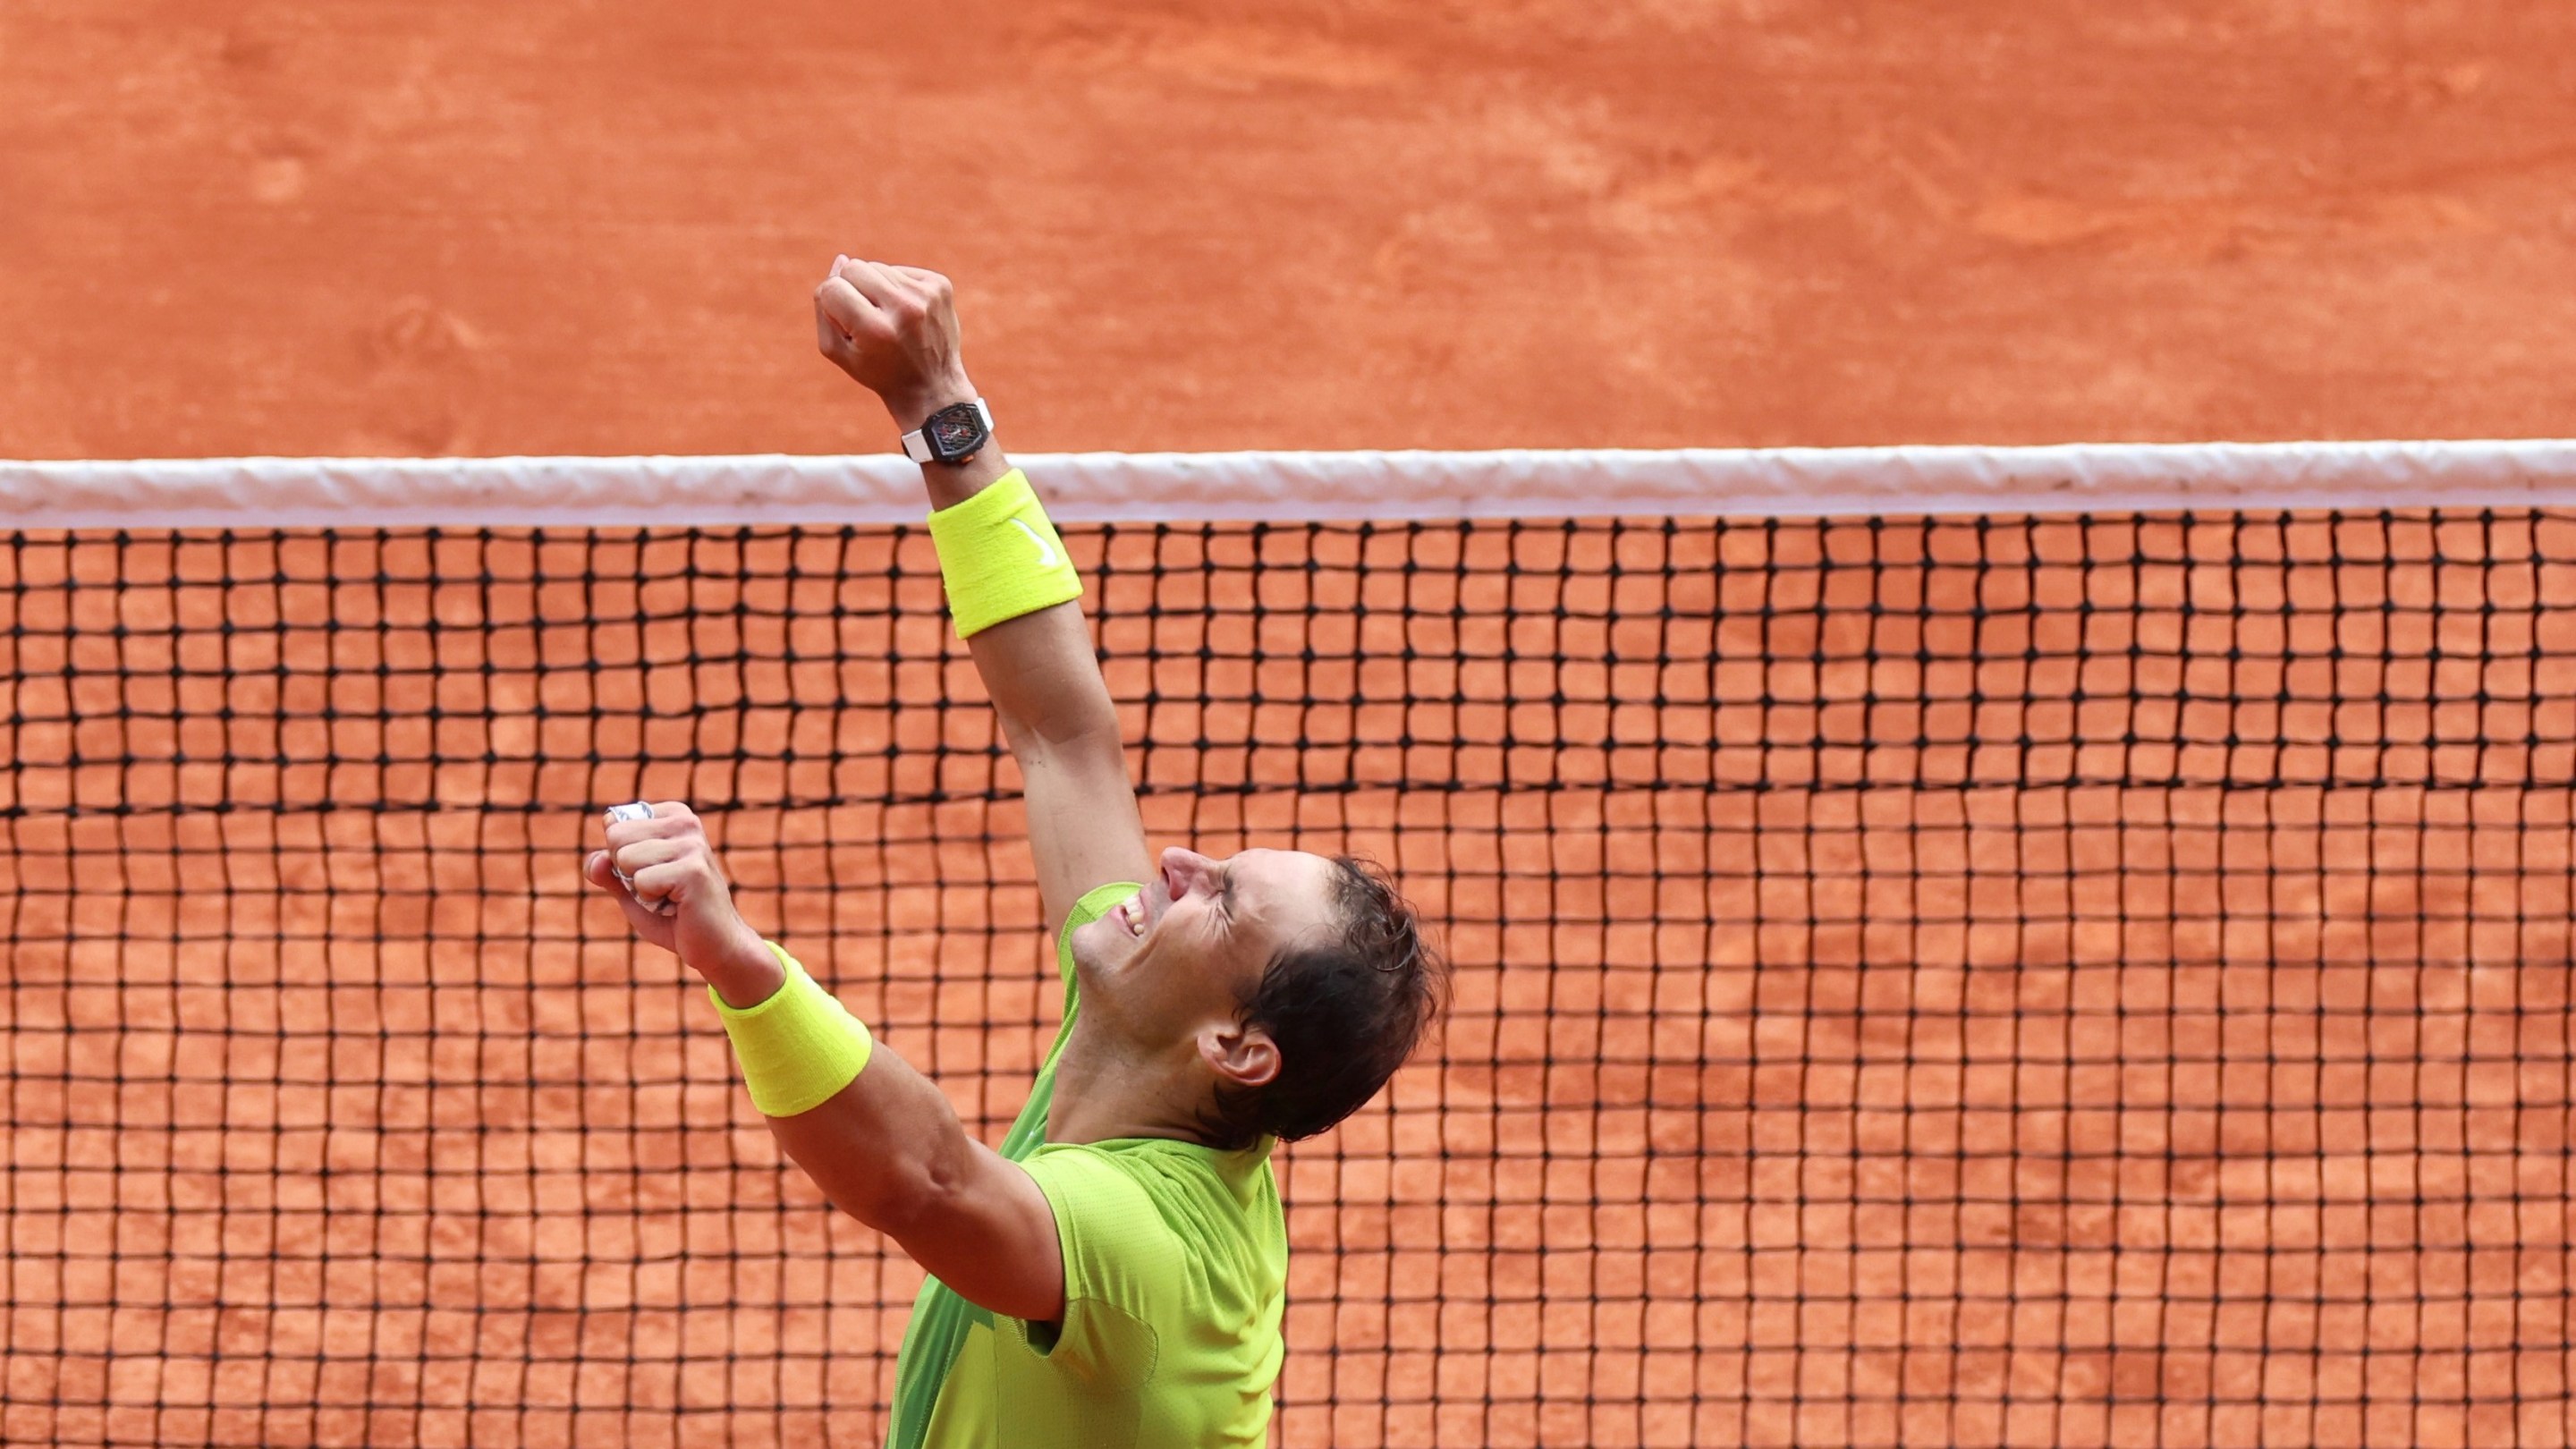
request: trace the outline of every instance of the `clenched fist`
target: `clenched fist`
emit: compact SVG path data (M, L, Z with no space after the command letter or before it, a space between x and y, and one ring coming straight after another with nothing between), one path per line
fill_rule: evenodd
M960 333L950 281L937 272L841 256L814 292L818 347L824 355L883 400L901 428L914 429L939 408L977 396L962 365Z
M584 869L588 882L616 898L633 930L645 942L673 951L734 1006L752 1006L776 990L785 974L765 940L741 918L701 821L685 803L669 801L654 803L652 818L615 821L605 826L605 849L591 853Z

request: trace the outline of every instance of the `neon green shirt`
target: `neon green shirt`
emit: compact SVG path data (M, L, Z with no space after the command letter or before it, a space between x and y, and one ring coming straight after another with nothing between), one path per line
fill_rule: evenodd
M1237 1153L1164 1138L1059 1145L1045 1140L1055 1074L1078 1004L1069 935L1143 889L1124 882L1090 891L1071 910L1057 949L1066 994L1063 1026L1000 1152L1032 1173L1053 1209L1064 1259L1066 1306L1061 1326L1034 1325L977 1308L932 1277L920 1293L900 1351L888 1449L1171 1449L1264 1444L1281 1360L1287 1240L1267 1141Z

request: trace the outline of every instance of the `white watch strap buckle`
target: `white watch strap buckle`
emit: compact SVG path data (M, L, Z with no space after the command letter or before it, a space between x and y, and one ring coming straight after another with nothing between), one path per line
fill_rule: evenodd
M926 424L924 429L917 429L903 434L901 440L905 455L917 463L929 463L937 460L926 439ZM986 403L979 397L968 401L980 419L988 438L993 429L993 421Z

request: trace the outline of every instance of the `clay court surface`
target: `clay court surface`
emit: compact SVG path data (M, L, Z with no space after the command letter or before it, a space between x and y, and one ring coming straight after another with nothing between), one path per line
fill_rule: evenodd
M1022 450L1786 444L2560 435L2576 304L2576 11L2542 0L1879 3L1875 0L1461 0L1424 4L782 3L742 7L396 0L12 0L0 20L0 456L828 452L884 447L880 423L811 352L806 296L838 250L940 266L964 287L976 376Z
M2576 786L2576 526L2559 517L2244 520L1075 530L1159 840L1367 848L1398 864L1459 959L1458 1007L1440 1050L1335 1137L1284 1156L1295 1249L1283 1444L2564 1444L2571 1436L2571 792ZM2540 5L1644 5L755 7L19 4L0 13L0 456L876 451L887 430L810 350L809 285L844 248L943 266L961 282L978 378L1021 448L1450 447L2562 434L2576 315L2576 14ZM927 541L871 531L269 535L6 540L7 1287L0 1441L116 1445L871 1445L915 1278L780 1166L695 999L572 876L596 805L677 796L716 814L744 899L992 1137L1014 1112L1054 1019L1008 767L939 606Z

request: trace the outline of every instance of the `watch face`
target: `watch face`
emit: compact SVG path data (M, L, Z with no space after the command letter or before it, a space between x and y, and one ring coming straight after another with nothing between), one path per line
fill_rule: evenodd
M945 458L972 452L985 440L985 428L973 404L961 404L941 410L926 422L923 429L925 439L936 455Z

